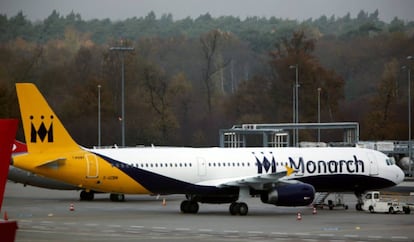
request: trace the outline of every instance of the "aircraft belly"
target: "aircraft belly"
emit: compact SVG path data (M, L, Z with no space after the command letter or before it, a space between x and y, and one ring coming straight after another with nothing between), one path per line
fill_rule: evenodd
M379 189L388 187L396 185L395 183L387 179L379 177L374 177L365 175L349 174L333 174L331 175L317 175L300 177L294 178L296 180L313 185L316 191L320 192L324 191L337 192L347 192L362 191Z

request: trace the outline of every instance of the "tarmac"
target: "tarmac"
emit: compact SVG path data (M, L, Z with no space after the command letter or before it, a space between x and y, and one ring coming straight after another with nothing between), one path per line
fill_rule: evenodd
M345 194L343 202L349 206L348 211L342 208L328 209L319 209L315 215L312 207L279 207L261 203L259 198L252 198L244 200L249 206L249 214L245 216L230 216L227 204L218 205L200 204L199 214L182 214L179 208L184 195L159 196L137 195L126 195L126 202L111 202L108 194L97 194L94 201L79 201L79 191L59 191L38 188L7 182L1 217L6 212L9 220L17 220L19 228L16 235L16 242L31 241L156 241L282 241L414 241L414 211L410 214L384 214L355 211L356 197L351 194ZM411 195L402 198L413 199ZM298 213L302 214L298 221Z

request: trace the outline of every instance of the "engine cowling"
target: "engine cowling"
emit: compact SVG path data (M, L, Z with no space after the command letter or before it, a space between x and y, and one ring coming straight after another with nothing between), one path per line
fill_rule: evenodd
M276 187L267 193L261 193L261 202L280 206L306 206L312 203L314 199L315 193L314 187L309 184L302 183L298 184L289 184Z

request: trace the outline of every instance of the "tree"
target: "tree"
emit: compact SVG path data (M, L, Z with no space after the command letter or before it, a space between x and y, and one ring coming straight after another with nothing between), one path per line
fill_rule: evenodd
M396 135L398 127L398 123L395 119L395 113L397 101L397 81L399 69L399 65L398 60L394 59L385 64L381 79L377 88L377 93L371 100L372 111L367 115L365 122L365 126L367 130L368 136L371 139L377 140L392 139L397 139Z
M160 133L159 137L161 144L167 144L178 125L176 119L175 115L171 109L171 103L168 96L174 96L176 90L169 88L169 83L166 78L159 69L155 66L151 65L147 65L144 69L143 78L143 83L149 95L149 101L153 109L159 118L154 120L158 129ZM170 91L175 92L170 94L168 92Z
M330 117L330 121L335 121L333 115L337 110L338 102L343 98L344 82L334 71L325 69L314 56L311 55L315 47L315 40L306 38L304 31L298 31L293 33L292 38L282 38L282 40L276 43L276 50L270 53L271 60L270 62L273 72L273 77L271 91L272 91L273 107L276 112L278 122L287 122L291 120L292 114L290 111L292 106L290 93L295 84L296 75L294 71L288 67L297 65L298 70L299 88L299 120L302 122L315 122L317 102L316 93L318 88L322 88L323 92L321 105Z
M200 38L202 57L205 63L205 65L202 71L202 80L205 86L206 90L206 99L209 114L213 113L212 112L212 100L214 92L216 87L214 81L213 76L220 71L229 64L230 60L223 60L219 61L220 43L222 36L222 32L219 30L213 30L202 36Z

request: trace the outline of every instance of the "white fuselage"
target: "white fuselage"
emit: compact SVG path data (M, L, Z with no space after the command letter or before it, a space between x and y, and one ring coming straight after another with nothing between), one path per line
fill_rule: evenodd
M364 177L361 182L371 179L384 181L384 186L391 186L399 183L404 179L404 175L400 168L390 163L388 157L379 152L371 150L358 148L176 148L154 147L149 148L97 149L89 150L94 153L114 161L113 165L121 169L134 168L187 183L200 185L219 186L246 177L259 176L286 171L286 166L293 168L295 173L282 179L289 180L306 180L310 178L317 178L318 182L341 182L342 177ZM350 184L350 186L340 190L354 191L356 184ZM358 184L365 188L365 184Z

